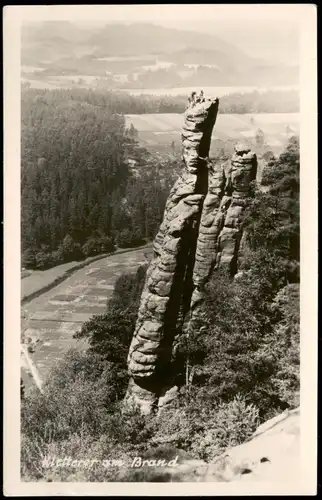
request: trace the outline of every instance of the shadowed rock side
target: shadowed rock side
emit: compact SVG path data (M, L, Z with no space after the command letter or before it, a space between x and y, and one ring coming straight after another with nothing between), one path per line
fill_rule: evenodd
M154 242L154 257L147 271L145 284L141 299L136 326L128 356L128 367L131 378L125 400L126 404L134 403L140 406L142 412L149 414L158 403L159 396L162 405L162 396L167 388L172 386L171 360L173 339L180 323L189 309L192 290L192 277L199 223L203 200L207 193L208 183L207 162L212 132L218 112L218 99L205 99L202 93L198 96L193 92L184 116L184 124L182 136L182 155L184 170L172 189L166 204L163 221ZM173 387L169 394L176 392Z

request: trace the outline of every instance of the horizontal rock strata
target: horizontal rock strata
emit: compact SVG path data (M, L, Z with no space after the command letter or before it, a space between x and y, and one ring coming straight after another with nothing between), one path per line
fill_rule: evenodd
M185 113L182 137L182 155L184 170L172 188L166 204L162 223L154 242L154 256L148 268L135 330L128 354L128 367L131 378L126 397L126 402L138 405L143 413L150 413L158 406L164 408L174 400L177 393L172 356L181 335L188 334L198 313L198 306L202 303L204 287L214 270L224 266L234 275L237 269L238 252L242 236L242 221L251 193L251 186L256 177L257 162L256 155L247 147L241 144L236 146L231 162L227 165L214 164L208 161L211 136L218 112L218 99L210 100L201 95L193 94Z
M214 270L225 267L233 276L237 270L237 264L238 254L242 237L242 224L244 213L250 199L252 182L256 179L257 163L256 155L245 145L240 144L235 147L235 151L230 163L226 168L222 165L209 165L208 191L203 206L198 236L193 277L194 286L190 308L190 316L194 319L198 314L198 305L202 303L204 286L208 281Z
M126 402L138 405L144 413L149 413L162 394L170 376L170 366L173 340L180 320L189 306L190 298L185 292L189 287L189 278L192 284L192 271L197 237L197 233L203 200L207 192L207 159L209 152L211 135L218 111L218 99L210 100L200 96L193 95L184 116L184 124L182 136L182 154L184 169L182 176L177 180L171 191L165 207L163 220L154 242L154 257L148 268L144 288L141 299L136 326L128 356L128 366L131 379L126 397Z
M228 185L231 192L230 200L226 203L227 209L223 229L219 237L218 248L219 252L218 267L226 266L233 275L237 270L237 257L242 235L242 224L244 212L250 200L252 183L255 181L257 172L257 159L255 154L246 146L241 144L235 147L235 152L231 160L231 167L228 176Z

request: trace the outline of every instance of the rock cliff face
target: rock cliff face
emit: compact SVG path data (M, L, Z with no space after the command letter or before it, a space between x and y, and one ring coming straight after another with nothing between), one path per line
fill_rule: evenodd
M131 378L125 402L138 404L144 413L149 413L168 404L176 396L175 369L171 362L174 346L178 337L188 329L202 301L203 288L214 269L225 265L233 275L237 268L238 249L242 235L242 218L250 193L251 182L256 179L257 157L246 147L240 145L235 148L235 153L228 168L214 164L208 160L211 137L218 113L219 99L205 99L202 93L198 96L193 92L185 113L182 141L183 172L174 185L167 201L161 226L154 242L154 256L148 268L135 330L128 356L128 367Z

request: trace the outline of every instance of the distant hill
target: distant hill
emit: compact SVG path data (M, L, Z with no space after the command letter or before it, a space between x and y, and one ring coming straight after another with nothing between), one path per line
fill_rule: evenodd
M102 28L82 27L67 21L52 21L25 25L22 30L22 65L26 67L39 68L46 71L36 76L41 78L47 75L94 75L109 78L114 87L129 87L179 86L215 84L226 85L290 85L298 83L298 67L251 57L235 45L213 35L169 28L147 23L123 24L109 24Z
M24 25L22 32L22 41L24 56L36 49L36 45L40 42L45 43L47 47L51 45L66 50L66 41L70 46L66 56L77 55L79 48L86 46L90 47L92 54L99 57L116 56L133 56L152 54L166 54L189 48L196 49L212 50L216 49L235 59L237 58L248 59L248 56L236 47L212 35L166 28L148 23L137 23L129 25L121 24L113 24L97 29L81 27L67 21L49 21Z

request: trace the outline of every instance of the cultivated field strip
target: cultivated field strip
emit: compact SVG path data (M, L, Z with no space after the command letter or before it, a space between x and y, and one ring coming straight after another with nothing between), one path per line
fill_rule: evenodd
M260 127L264 130L273 130L278 133L284 129L288 125L298 131L299 127L300 117L298 113L272 113L250 114L221 114L219 113L213 135L226 133L233 134L237 132L249 130ZM172 113L161 113L159 114L129 114L125 116L127 126L132 125L140 132L181 131L183 120L182 114Z
M72 347L76 347L80 349L86 348L86 342L77 341L73 338L73 334L80 329L82 324L96 314L103 314L107 308L107 300L111 297L116 279L122 274L136 271L139 266L148 262L152 253L152 248L143 248L127 253L115 254L94 262L79 270L60 284L22 306L22 331L26 337L39 340L36 345L35 352L30 355L43 381L55 363L62 358L63 354ZM24 378L28 378L24 372Z
M291 135L298 135L300 130L299 119L299 113L273 113L251 114L221 114L219 113L213 133L212 138L212 146L210 152L210 156L214 153L216 146L216 141L225 141L229 140L238 141L253 141L259 128L263 131L265 136L265 142L277 155L282 150ZM126 124L128 128L132 124L138 131L140 142L147 147L166 146L168 147L173 140L179 146L183 119L182 114L162 114L126 115Z

